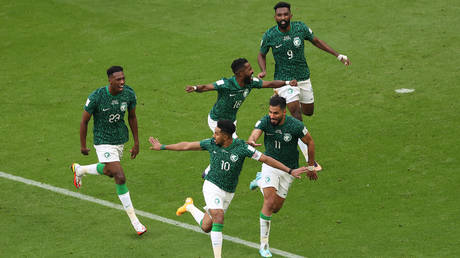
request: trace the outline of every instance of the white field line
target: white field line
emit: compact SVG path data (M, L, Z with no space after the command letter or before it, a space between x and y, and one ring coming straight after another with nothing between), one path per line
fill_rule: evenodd
M111 208L112 208L124 211L123 207L121 205L82 194L39 182L10 174L0 171L0 177L11 180L34 186L64 195L87 201ZM147 212L139 210L135 210L136 214L145 217L158 221L176 226L204 234L208 234L202 231L200 227L184 223L163 217ZM259 249L259 244L244 240L239 238L226 235L223 235L223 239L236 243L247 246L252 248ZM296 258L304 257L274 248L270 248L270 251L274 254L280 255L285 257Z

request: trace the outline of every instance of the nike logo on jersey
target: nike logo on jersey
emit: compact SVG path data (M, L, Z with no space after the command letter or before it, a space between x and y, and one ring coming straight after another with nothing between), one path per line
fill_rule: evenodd
M230 97L236 96L238 94L229 94Z
M104 108L102 111L104 112L108 110L110 110L110 108Z
M278 48L282 46L282 44L275 46L275 48Z
M268 136L274 135L275 134L267 133L265 134Z

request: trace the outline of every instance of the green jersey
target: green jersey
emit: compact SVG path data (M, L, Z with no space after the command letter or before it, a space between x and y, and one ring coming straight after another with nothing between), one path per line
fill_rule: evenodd
M256 123L255 128L264 131L264 137L265 155L269 156L279 161L289 168L295 169L299 167L298 163L299 155L297 147L298 143L298 139L303 138L308 132L307 128L303 124L302 122L290 116L286 115L285 122L281 125L273 126L270 121L270 117L267 115Z
M253 88L262 88L262 82L259 78L253 77L251 81L247 86L241 87L236 80L235 76L228 79L224 78L215 82L213 84L218 93L217 100L210 112L210 118L216 121L223 119L234 121L236 120L236 115L238 110L242 104Z
M214 138L211 138L200 141L200 145L203 150L207 150L210 154L210 170L204 179L213 183L223 190L231 193L235 192L236 187L238 183L238 180L245 158L250 157L256 160L260 159L261 153L238 138L233 140L232 144L228 147L224 148L216 144Z
M116 145L123 144L129 140L129 132L127 126L125 125L124 118L125 112L135 108L136 104L136 96L134 90L125 84L122 91L118 94L114 96L109 93L109 86L99 88L90 94L83 109L94 116L94 129L93 127L94 141L95 145L105 144Z
M312 41L314 37L313 32L303 22L297 21L290 22L290 29L288 32L284 33L279 30L278 26L274 26L266 31L261 42L260 52L265 55L267 54L270 48L272 48L272 52L275 60L275 70L274 79L286 81L295 79L298 81L303 81L310 78L310 72L306 60L304 52L304 40Z

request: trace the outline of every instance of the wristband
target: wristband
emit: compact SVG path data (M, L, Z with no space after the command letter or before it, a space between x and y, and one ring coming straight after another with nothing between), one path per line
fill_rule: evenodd
M285 81L286 85L290 85L290 81Z
M337 60L342 61L343 58L345 61L348 60L347 56L345 55L340 54L337 56Z
M197 86L192 86L192 87L194 90L195 92L197 90Z
M291 175L291 174L293 170L294 169L290 168L288 174Z
M164 144L162 144L160 148L160 150L166 150L166 145Z

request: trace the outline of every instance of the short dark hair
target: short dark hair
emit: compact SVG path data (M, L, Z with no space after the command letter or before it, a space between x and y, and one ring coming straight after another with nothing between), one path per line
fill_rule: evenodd
M234 124L231 120L219 120L217 123L217 128L218 126L221 130L221 131L225 133L231 138L233 134L236 130L236 126Z
M242 67L244 67L245 64L248 63L248 60L244 58L237 58L239 59L235 59L232 63L231 66L233 73L235 73L239 71Z
M275 13L276 11L276 9L281 8L288 8L290 12L290 9L291 5L289 3L285 2L281 2L283 1L279 2L274 6Z
M118 72L123 72L123 68L120 66L111 66L111 67L107 69L107 76L110 77L113 73Z
M278 95L275 95L271 97L269 102L270 106L274 106L272 107L279 106L283 111L286 107L286 100L285 98Z

